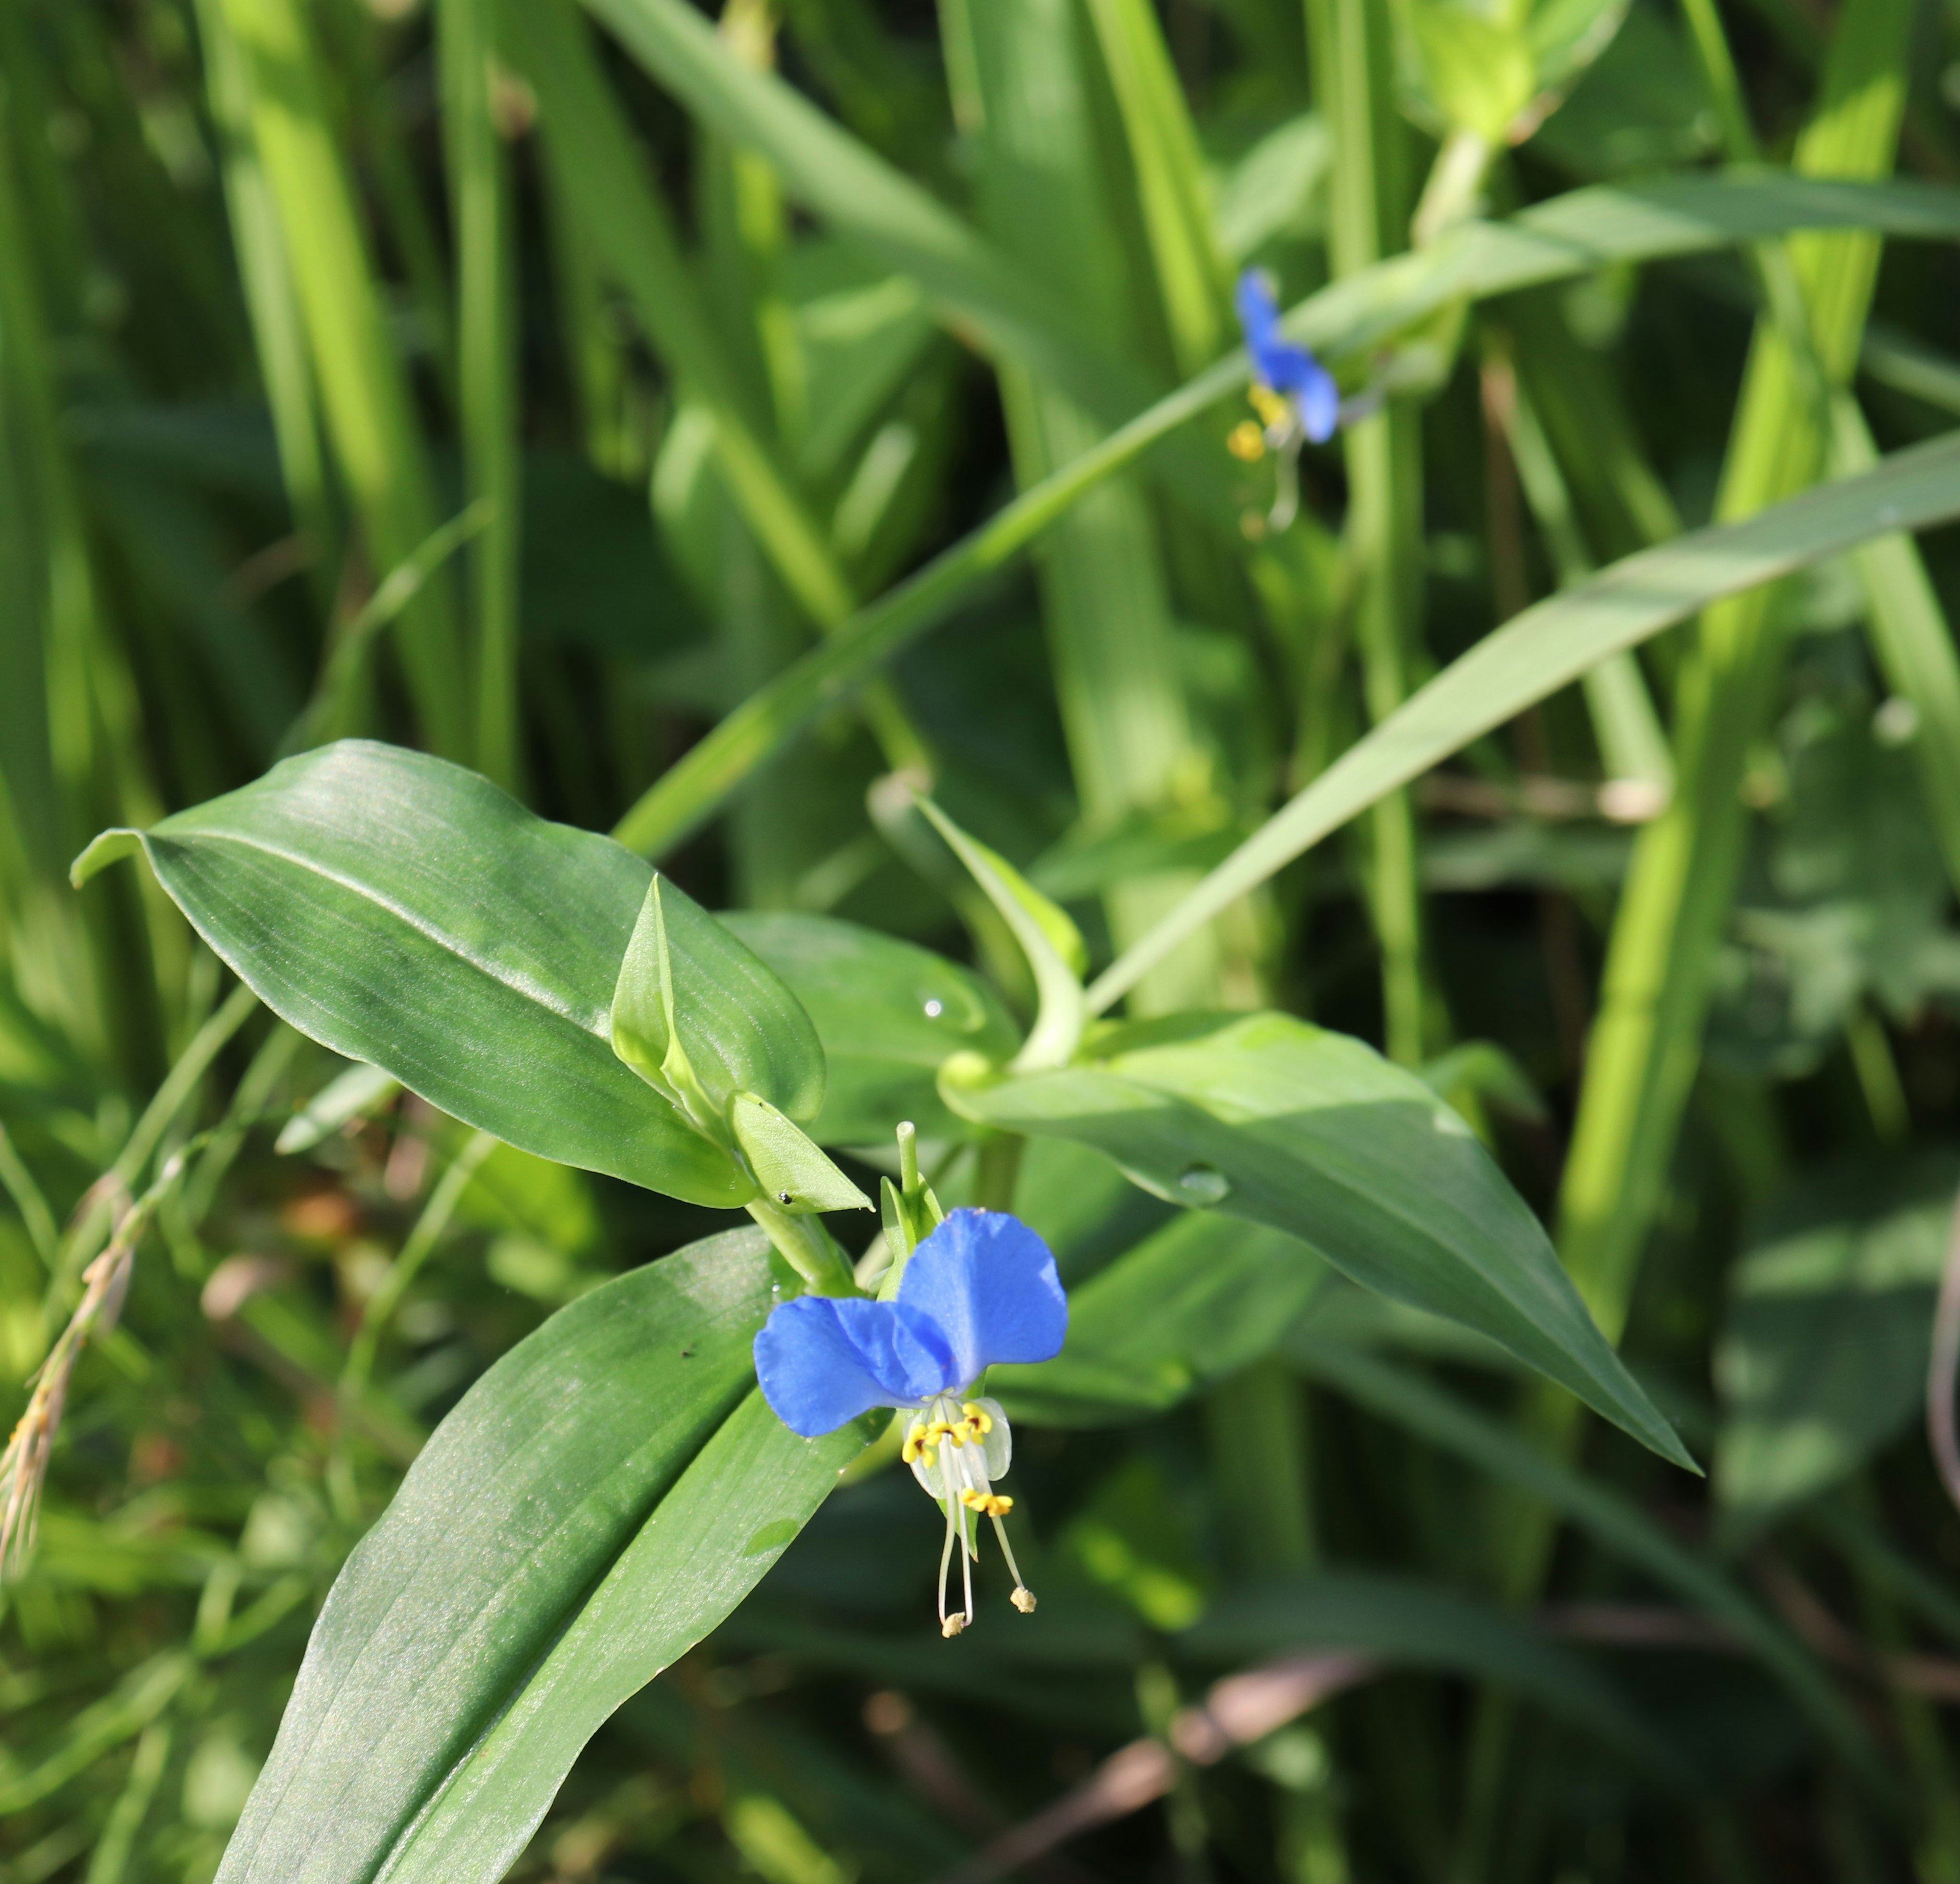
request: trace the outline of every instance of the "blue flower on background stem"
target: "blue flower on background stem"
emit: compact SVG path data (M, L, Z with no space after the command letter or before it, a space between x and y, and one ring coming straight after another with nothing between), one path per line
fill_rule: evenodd
M990 1518L1015 1583L1013 1601L1025 1614L1036 1606L1019 1574L1002 1521L1013 1502L993 1489L1010 1463L1012 1437L998 1402L967 1396L991 1364L1043 1361L1059 1352L1066 1332L1068 1308L1052 1256L1042 1240L1013 1216L965 1208L953 1211L915 1250L890 1301L804 1296L778 1304L754 1340L758 1382L771 1408L796 1434L816 1438L879 1406L912 1412L902 1456L924 1489L943 1504L947 1525L940 1569L939 1612L943 1634L953 1636L973 1619L971 1572L975 1520ZM946 1583L956 1539L961 1546L964 1605L949 1616Z
M1271 512L1263 520L1249 519L1247 527L1255 534L1287 527L1297 508L1297 457L1303 442L1322 443L1332 436L1342 416L1341 394L1333 377L1308 350L1284 337L1276 298L1268 276L1249 268L1239 278L1234 300L1254 376L1248 395L1260 418L1236 426L1227 442L1234 455L1250 463L1271 450L1278 459L1279 488Z

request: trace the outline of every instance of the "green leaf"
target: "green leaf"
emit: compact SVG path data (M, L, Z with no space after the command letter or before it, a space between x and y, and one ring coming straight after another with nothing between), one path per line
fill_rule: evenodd
M614 987L611 1017L614 1050L652 1084L673 1082L663 1068L676 1039L683 1056L685 1075L720 1120L737 1091L759 1094L791 1118L808 1120L820 1112L825 1096L825 1056L814 1026L794 993L748 947L670 881L657 874L648 886Z
M1048 1072L968 1085L941 1080L949 1104L1003 1130L1071 1138L1105 1153L1144 1188L1171 1201L1216 1210L1289 1233L1363 1286L1485 1333L1662 1456L1692 1471L1689 1455L1590 1320L1537 1220L1460 1119L1414 1074L1392 1066L1361 1042L1280 1014L1188 1016L1112 1030L1096 1041L1088 1062Z
M970 1128L940 1100L934 1077L939 1066L956 1052L969 1052L1004 1063L1020 1045L1019 1030L991 988L970 972L931 952L864 928L831 918L772 912L736 912L724 915L721 923L788 985L814 1023L828 1066L823 1107L808 1129L823 1144L887 1144L896 1124L909 1119L927 1141L961 1135Z
M753 1192L732 1158L692 1130L610 1050L609 999L650 879L647 866L607 839L539 819L478 775L441 760L367 741L346 741L286 761L253 784L165 819L147 832L107 832L77 861L76 882L141 846L167 891L218 955L284 1020L338 1052L378 1067L453 1116L540 1156L611 1174L700 1204L734 1208Z
M867 1440L866 1425L858 1423L817 1440L801 1440L784 1427L755 1392L717 1430L498 1723L460 1764L428 1816L415 1826L385 1874L389 1884L494 1884L523 1850L586 1741L616 1708L724 1618L795 1538Z
M1935 1298L1944 1265L1955 1173L1943 1160L1909 1175L1894 1172L1853 1188L1828 1180L1785 1205L1780 1224L1746 1253L1731 1272L1729 1301L1713 1353L1712 1368L1723 1413L1715 1448L1714 1487L1726 1518L1752 1529L1780 1510L1838 1483L1911 1424L1923 1402Z
M1001 1399L1011 1417L1055 1426L1107 1426L1176 1405L1208 1382L1232 1373L1271 1351L1330 1278L1319 1256L1291 1236L1205 1211L1182 1214L1071 1293L1066 1345L1055 1359L1036 1365L1001 1365L989 1370L987 1391Z
M323 1608L278 1736L218 1875L227 1884L349 1884L421 1875L434 1843L447 1839L445 1884L497 1879L535 1825L584 1742L616 1705L725 1616L794 1536L859 1445L854 1428L820 1442L798 1440L765 1412L752 1389L750 1345L775 1297L767 1238L746 1227L705 1241L610 1282L559 1312L478 1380L416 1460L390 1507L350 1558Z
M1532 99L1535 86L1535 66L1530 47L1520 31L1449 0L1411 0L1406 14L1426 100L1448 126L1468 129L1494 145L1503 141L1508 128Z

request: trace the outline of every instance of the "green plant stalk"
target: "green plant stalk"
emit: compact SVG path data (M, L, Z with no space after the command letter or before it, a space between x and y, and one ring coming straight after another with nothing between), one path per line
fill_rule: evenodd
M307 543L310 581L323 611L332 604L330 565L337 559L339 541L303 323L280 230L278 211L253 142L250 70L225 16L223 0L196 0L209 109L220 142L220 165L233 241L288 498L296 528Z
M1875 541L1857 552L1855 562L1868 599L1868 635L1887 686L1914 708L1918 724L1909 747L1951 880L1960 887L1960 659L1949 622L1918 548L1911 538L1894 536ZM1834 400L1831 415L1831 466L1838 477L1857 475L1876 460L1876 448L1857 400L1847 393Z
M622 113L603 78L579 18L563 0L539 0L539 4L504 5L500 14L501 40L536 91L545 129L547 160L558 173L556 197L580 214L584 237L628 298L644 332L673 373L714 417L715 453L732 495L791 596L819 628L832 631L850 618L854 597L828 540L766 442L762 422L726 355L686 263L663 204L645 172Z
M14 155L18 132L0 95L0 456L5 462L8 575L21 584L6 606L8 711L0 708L0 766L24 880L11 886L8 926L15 971L59 995L75 1043L138 1090L154 1084L166 1056L166 994L186 962L180 932L141 889L119 888L107 903L79 915L59 893L60 859L106 819L155 816L160 810L148 778L132 678L102 617L75 473L56 403L58 377L46 319L49 294L32 245Z
M1666 809L1639 836L1612 933L1559 1203L1560 1253L1597 1322L1616 1342L1623 1332L1640 1258L1660 1204L1675 1140L1698 1063L1710 970L1732 901L1748 828L1739 788L1747 752L1771 709L1783 651L1774 585L1748 590L1706 611L1675 679L1674 791ZM1780 249L1762 256L1760 272L1776 313L1758 323L1716 508L1718 520L1742 517L1794 494L1822 469L1825 442L1819 379L1849 376L1878 259L1872 238L1842 235L1794 259ZM1889 169L1896 129L1897 68L1906 10L1889 0L1869 0L1844 16L1819 113L1797 146L1796 168L1812 173L1877 173ZM1478 1879L1488 1864L1510 1737L1510 1705L1493 1696L1479 1714L1465 1819L1462 1877ZM1517 1505L1507 1515L1500 1577L1513 1594L1524 1595L1542 1581L1558 1523L1548 1507ZM1526 1421L1561 1455L1576 1446L1583 1415L1569 1399L1535 1389L1526 1398Z
M380 295L354 196L321 97L316 52L299 0L223 0L227 21L248 62L253 135L278 218L331 438L376 565L387 569L406 559L436 524L433 487L408 387L385 328ZM447 582L436 581L402 615L396 631L403 667L425 737L434 750L457 759L470 756L469 707L452 596Z
M1588 672L1582 682L1602 763L1610 778L1638 780L1651 785L1663 800L1673 790L1672 759L1665 732L1635 655L1624 652ZM1595 573L1562 470L1524 386L1516 386L1507 439L1528 506L1547 543L1561 587L1573 587Z
M1732 902L1748 829L1740 790L1747 753L1771 710L1783 652L1776 587L1752 590L1707 610L1675 680L1675 790L1666 810L1638 838L1611 938L1559 1206L1560 1253L1597 1322L1616 1342L1623 1332L1640 1255L1659 1208L1676 1135L1698 1066L1710 971ZM1855 361L1878 253L1872 238L1841 235L1793 259L1780 250L1765 257L1761 272L1779 313L1758 321L1717 501L1718 519L1742 517L1789 496L1815 478L1825 460L1824 414L1814 390L1820 377L1847 377ZM1799 170L1873 174L1889 169L1897 126L1898 70L1907 10L1889 0L1869 0L1844 18L1820 112L1796 152ZM1488 1860L1510 1730L1507 1704L1494 1698L1480 1716L1464 1845L1467 1877L1479 1877ZM1542 1507L1513 1510L1500 1575L1521 1596L1542 1581L1558 1521ZM1583 1416L1570 1400L1535 1390L1527 1398L1527 1421L1561 1454L1575 1447ZM1799 285L1778 295L1794 269Z
M1919 1810L1914 1854L1917 1875L1924 1884L1960 1884L1960 1803L1937 1717L1928 1698L1894 1679L1890 1698L1898 1738L1914 1781L1914 1802ZM1890 1660L1907 1653L1911 1644L1898 1604L1882 1577L1863 1563L1854 1564L1865 1634L1880 1656ZM1853 1494L1869 1497L1869 1485L1855 1486Z
M1772 705L1783 650L1774 589L1758 589L1707 609L1675 686L1675 797L1639 839L1615 925L1559 1209L1562 1253L1577 1285L1609 1337L1622 1331L1641 1249L1659 1206L1675 1135L1697 1066L1710 967L1729 911L1748 826L1739 790L1747 753ZM1796 167L1809 173L1879 175L1890 167L1899 122L1907 8L1895 0L1860 0L1840 24L1819 116L1798 145ZM1717 505L1720 518L1740 518L1795 493L1822 469L1828 444L1793 347L1774 324L1763 323L1753 343ZM1853 370L1878 260L1877 237L1846 234L1793 243L1793 264L1803 288L1820 368L1840 385Z
M441 0L438 37L456 260L456 317L459 406L466 497L486 504L488 514L470 554L469 615L474 687L474 765L489 778L514 792L519 786L518 642L520 458L517 433L517 337L508 180L492 113L490 90L495 0Z
M821 712L845 703L878 668L939 622L979 584L1002 569L1083 497L1249 382L1243 353L1232 355L1142 412L1004 506L994 517L852 617L834 635L738 707L642 795L616 825L614 835L645 856L660 856L699 828L761 764ZM1462 296L1484 298L1580 275L1606 251L1539 241L1529 217L1509 225L1476 225L1316 295L1288 317L1287 332L1336 360ZM1678 206L1662 227L1640 226L1612 247L1613 258L1628 261L1694 253L1791 228L1869 224L1907 235L1960 234L1960 218L1949 205L1917 190L1820 187L1771 218L1753 207L1754 185L1724 181L1647 189L1643 198ZM1123 975L1103 977L1106 992L1251 889L1310 844L1270 825L1128 951ZM1596 222L1612 192L1581 192L1586 221Z
M381 1337L428 1258L438 1245L480 1165L498 1142L491 1134L474 1133L444 1172L388 1271L366 1303L336 1390L336 1418L326 1478L337 1515L346 1524L358 1525L361 1516L353 1466L352 1441L359 1409L368 1389Z
M851 1267L819 1216L791 1214L764 1198L757 1197L744 1206L751 1217L765 1233L779 1255L801 1276L811 1294L849 1297L859 1294Z
M167 1718L158 1718L145 1728L139 1737L127 1778L110 1811L100 1837L92 1851L83 1884L121 1884L167 1763L173 1739L173 1728Z
M1897 1803L1896 1782L1857 1717L1810 1653L1707 1560L1682 1545L1622 1494L1542 1451L1415 1371L1331 1341L1290 1338L1287 1352L1309 1378L1332 1387L1375 1415L1558 1510L1603 1550L1640 1570L1736 1636L1784 1691L1810 1724L1876 1800Z
M1136 182L1138 200L1178 372L1187 378L1215 360L1227 329L1230 273L1214 229L1201 147L1157 16L1148 0L1088 0L1088 10L1121 116Z
M1392 96L1386 10L1379 0L1307 0L1308 36L1320 107L1335 137L1327 243L1331 272L1337 282L1360 274L1381 262L1402 218L1399 124ZM1350 493L1344 545L1354 586L1354 633L1361 663L1363 697L1370 719L1379 725L1405 698L1410 642L1419 613L1422 524L1419 421L1413 411L1395 407L1348 427L1343 439ZM1368 902L1382 950L1384 1034L1389 1056L1407 1065L1424 1058L1425 1014L1417 839L1412 808L1405 792L1386 796L1371 810L1367 857Z
M1091 829L1113 826L1132 812L1164 808L1185 785L1195 753L1176 665L1170 597L1144 495L1134 485L1112 483L1081 501L1045 543L1038 571L1059 705L1083 821ZM1129 326L1120 288L1129 268L1097 182L1100 172L1080 42L1068 11L1024 0L990 0L987 6L948 8L942 30L966 42L950 69L972 74L975 92L959 101L960 121L974 126L982 224L1039 281L1065 294L1080 316L1122 342ZM1104 426L1064 390L1021 364L996 362L1017 476L1029 489L1102 440ZM1142 933L1190 886L1188 873L1123 880L1106 893L1111 928L1121 945ZM1202 1000L1216 982L1215 951L1201 940L1137 991L1141 1010L1158 1011Z

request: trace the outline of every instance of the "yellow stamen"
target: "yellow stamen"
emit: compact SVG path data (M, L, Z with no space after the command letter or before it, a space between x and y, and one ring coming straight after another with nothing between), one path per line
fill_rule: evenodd
M910 1466L924 1450L923 1442L926 1431L923 1423L915 1421L908 1431L902 1449L902 1462Z
M1255 383L1248 390L1249 399L1265 426L1270 427L1289 423L1291 418L1290 409L1286 400L1271 387Z
M1003 1517L1012 1510L1013 1503L1012 1497L991 1492L983 1492L970 1488L961 1492L961 1502L966 1507L991 1517Z
M1264 455L1265 447L1264 432L1262 427L1254 421L1249 419L1241 422L1233 428L1227 439L1227 447L1233 456L1248 463L1255 463Z
M1011 1594L1010 1600L1017 1610L1024 1614L1032 1614L1036 1608L1036 1600L1032 1593L1024 1586L1017 1586Z
M960 1612L956 1612L944 1618L942 1621L942 1635L943 1639L951 1639L959 1635L965 1628L965 1618Z

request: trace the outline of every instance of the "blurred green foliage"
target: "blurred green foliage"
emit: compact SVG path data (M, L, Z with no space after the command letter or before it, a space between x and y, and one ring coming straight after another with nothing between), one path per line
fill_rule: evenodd
M1711 517L1727 520L1929 437L1960 415L1959 258L1842 229L1608 261L1522 291L1450 301L1334 363L1351 394L1391 393L1301 469L1301 516L1268 528L1271 460L1225 446L1216 399L1141 469L1103 481L1026 562L989 552L934 603L934 622L855 699L746 749L755 764L727 804L643 797L717 721L1232 345L1230 289L1246 264L1287 302L1574 187L1724 159L1952 189L1960 172L1960 15L1948 0L21 0L0 10L0 1416L11 1424L89 1264L119 1233L138 1255L116 1329L75 1374L25 1574L0 1596L0 1880L204 1884L244 1803L330 1582L434 1425L493 1360L599 1282L721 1226L625 1184L492 1148L274 1020L232 985L154 884L114 871L68 888L70 858L105 826L141 826L256 778L276 758L344 732L417 744L482 769L548 816L596 829L686 830L666 861L745 935L769 912L842 916L971 960L1024 1020L1036 991L1001 920L908 810L917 782L1065 908L1101 969L1428 676L1533 601ZM1950 542L1899 539L1721 606L1481 739L1187 940L1132 993L1131 1013L1281 1007L1384 1044L1424 1071L1553 1225L1570 1266L1712 1478L1705 1487L1529 1387L1490 1343L1178 1214L1090 1152L1032 1146L1015 1207L1052 1241L1086 1326L1124 1362L1122 1392L1068 1358L998 1386L1017 1415L1023 1547L1041 1610L943 1644L931 1625L934 1529L887 1472L858 1472L710 1641L628 1704L588 1749L516 1876L848 1884L997 1873L975 1857L1059 1800L1074 1830L994 1850L1019 1875L1291 1884L1960 1883L1960 1522L1936 1479L1915 1416L1960 1125L1960 692L1946 609L1960 594ZM1206 1739L1191 1710L1220 1676L1263 1668L1258 1731ZM1272 1685L1287 1657L1360 1657L1325 1699ZM1143 1306L1175 1303L1176 1350L1122 1341ZM999 1183L943 1143L947 1203ZM962 982L989 1040L1008 1037L993 993Z

